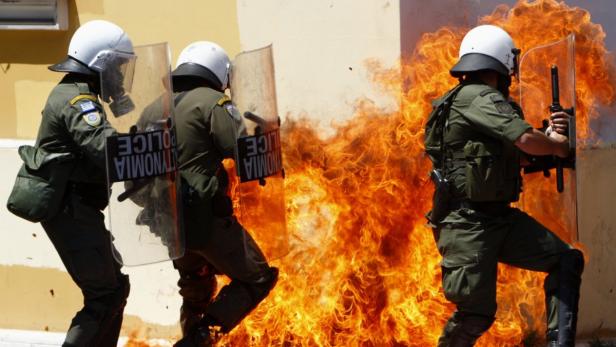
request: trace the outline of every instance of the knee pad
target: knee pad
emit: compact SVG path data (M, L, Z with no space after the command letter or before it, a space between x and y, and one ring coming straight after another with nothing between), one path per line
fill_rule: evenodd
M576 249L572 249L565 252L561 257L559 264L560 272L564 275L570 277L580 277L583 271L584 267L584 260L583 253Z
M544 282L544 289L547 295L558 291L561 286L565 285L569 285L579 286L584 267L584 262L583 253L576 249L571 249L562 254L557 265L551 269Z

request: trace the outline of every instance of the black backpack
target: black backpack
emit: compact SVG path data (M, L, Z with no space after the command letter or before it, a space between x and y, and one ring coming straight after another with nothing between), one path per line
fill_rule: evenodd
M433 164L433 169L429 174L435 186L435 190L433 196L433 203L432 210L428 213L427 218L433 226L436 226L446 217L450 210L450 202L451 198L450 191L450 186L446 177L444 155L444 131L449 114L452 102L463 85L459 84L451 90L443 97L433 102L433 109L429 116L428 120L425 127L425 149L429 157Z
M424 137L425 150L433 164L433 168L443 168L444 164L443 159L444 144L443 142L444 130L453 100L464 84L459 84L438 100L432 101L433 108L428 118L425 128L425 139Z

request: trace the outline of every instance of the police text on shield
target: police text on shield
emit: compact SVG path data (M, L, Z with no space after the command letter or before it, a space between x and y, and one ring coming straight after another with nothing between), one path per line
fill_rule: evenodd
M238 149L240 178L242 182L254 180L274 175L282 170L282 160L279 129L278 129L261 134L238 139Z
M167 130L158 130L149 132L115 136L108 138L107 147L107 160L110 177L113 181L123 181L156 176L175 171L177 164L176 141L174 132Z

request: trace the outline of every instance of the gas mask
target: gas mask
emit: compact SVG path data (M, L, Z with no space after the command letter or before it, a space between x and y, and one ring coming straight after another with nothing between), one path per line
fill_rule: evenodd
M106 84L102 86L101 98L107 103L109 104L110 109L115 117L120 117L130 112L136 107L127 93L127 90L125 86L126 76L120 72L120 69L113 67L110 74L116 77L109 79Z
M101 88L101 99L108 104L111 111L115 117L119 117L129 113L136 107L130 98L129 93L131 92L136 55L112 51L105 51L98 55L96 65L100 66Z

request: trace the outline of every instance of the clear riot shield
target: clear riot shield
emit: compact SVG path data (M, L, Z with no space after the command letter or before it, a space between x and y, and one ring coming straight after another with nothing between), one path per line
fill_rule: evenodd
M520 60L519 74L520 92L520 103L527 121L536 128L543 128L550 113L556 111L560 107L572 116L569 131L571 155L568 159L561 160L553 157L539 159L544 162L533 170L525 169L526 172L539 171L525 177L522 199L522 207L539 220L566 240L572 242L577 241L578 235L577 210L577 191L578 187L575 169L577 139L575 109L575 35L570 35L562 40L530 49ZM549 185L547 180L545 176L549 177Z
M238 136L235 162L236 172L240 182L238 189L240 207L238 216L241 222L253 235L269 259L279 258L288 252L288 241L286 227L282 155L280 137L280 121L277 110L272 48L268 46L257 50L240 53L233 61L231 79L231 94L233 101L243 116L246 128Z
M180 183L176 162L177 158L175 132L171 116L173 108L170 74L170 55L168 45L164 43L135 47L135 58L120 57L121 65L119 69L114 66L105 66L101 74L102 83L101 94L108 120L118 133L106 139L106 157L108 184L110 191L107 213L107 225L113 236L113 243L117 251L116 258L123 265L132 266L164 261L182 256L184 251L184 239L181 227Z

